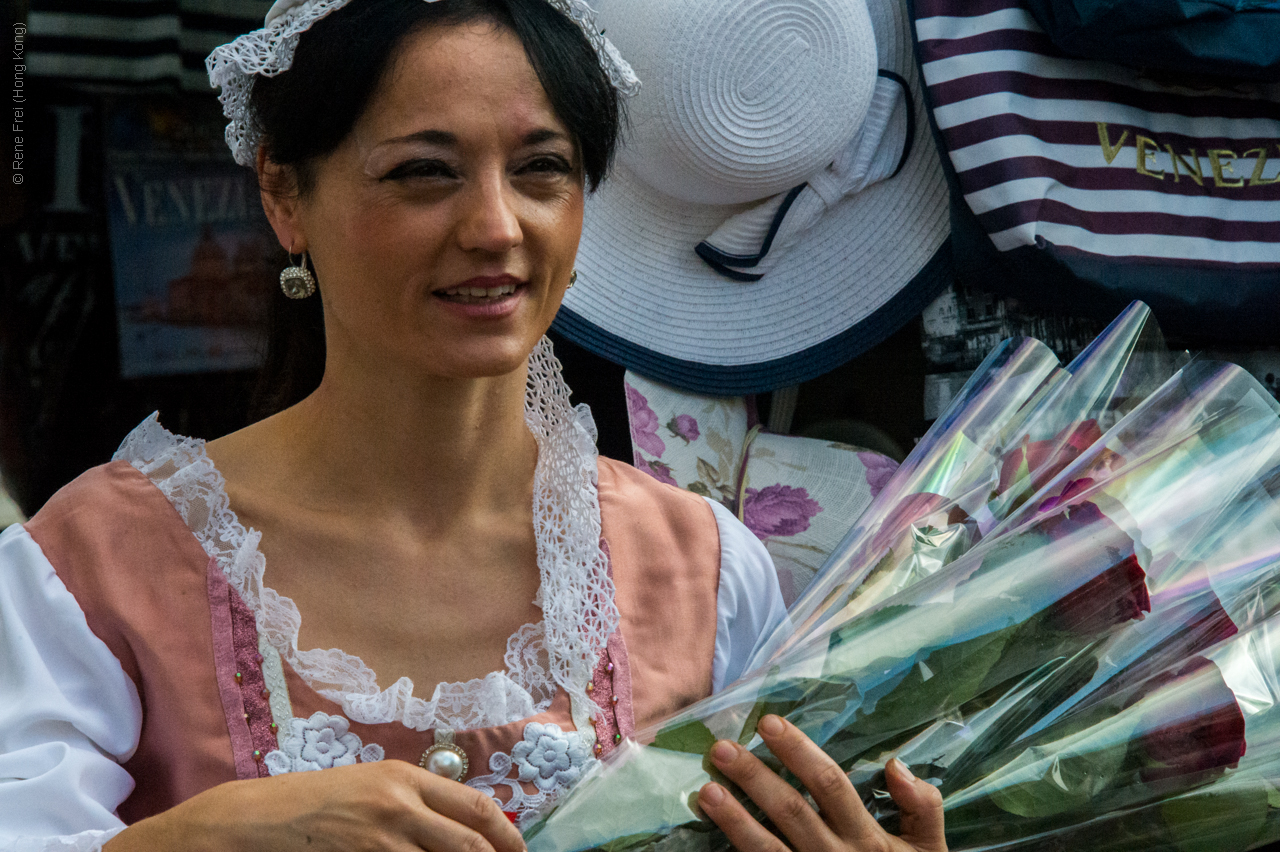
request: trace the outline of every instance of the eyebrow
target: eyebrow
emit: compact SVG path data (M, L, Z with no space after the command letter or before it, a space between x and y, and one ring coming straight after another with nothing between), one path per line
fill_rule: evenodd
M416 142L445 147L457 147L458 139L455 134L445 131L429 129L420 131L400 137L389 139L385 144ZM521 140L522 145L531 146L550 141L569 141L566 134L547 128L541 128L528 132Z

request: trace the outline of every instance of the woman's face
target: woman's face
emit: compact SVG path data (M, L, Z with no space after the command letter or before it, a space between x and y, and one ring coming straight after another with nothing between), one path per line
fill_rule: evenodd
M367 371L405 369L443 377L478 377L505 374L519 367L552 320L568 285L582 227L584 182L579 152L565 125L558 119L516 35L487 21L432 29L407 38L400 55L345 142L318 165L313 191L282 206L284 215L271 215L281 240L311 252L324 304L328 355Z

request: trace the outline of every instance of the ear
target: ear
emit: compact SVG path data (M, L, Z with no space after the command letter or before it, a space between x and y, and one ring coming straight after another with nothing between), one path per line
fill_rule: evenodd
M290 169L274 162L267 155L265 148L260 147L255 158L262 205L267 218L282 248L291 253L300 253L307 250L307 240L302 224L300 197L296 190L296 182Z

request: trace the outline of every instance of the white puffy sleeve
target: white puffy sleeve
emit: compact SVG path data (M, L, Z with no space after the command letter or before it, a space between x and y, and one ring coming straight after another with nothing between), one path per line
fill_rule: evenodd
M717 604L717 629L713 663L712 691L717 692L740 676L758 643L764 640L786 617L786 610L774 565L762 542L726 508L715 500L707 499L714 512L720 536L721 556Z
M106 645L89 629L84 614L35 541L21 526L13 525L0 534L0 850L19 852L51 850L93 851L125 827L114 812L132 791L135 783L120 764L130 757L139 743L142 715L137 689Z

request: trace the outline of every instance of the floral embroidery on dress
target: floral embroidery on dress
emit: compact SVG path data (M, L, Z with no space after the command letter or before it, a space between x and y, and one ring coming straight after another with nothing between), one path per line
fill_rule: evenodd
M384 749L376 744L364 745L358 735L350 731L350 723L344 717L317 711L309 719L293 718L289 724L289 730L280 734L280 748L266 755L265 762L271 775L326 769L331 767L351 765L357 762L375 762L384 759Z
M575 782L591 757L591 750L585 739L577 731L563 732L557 724L529 722L525 727L523 740L515 744L512 751L512 759L518 770L519 781L532 782L541 790L547 792L558 786L567 786Z
M595 763L591 740L579 731L562 731L557 724L531 722L526 724L522 740L515 745L511 754L494 751L489 760L490 774L472 778L465 784L498 800L497 787L507 787L508 795L502 806L503 811L513 815L516 827L523 830L531 825ZM532 789L526 789L526 784L532 785Z

